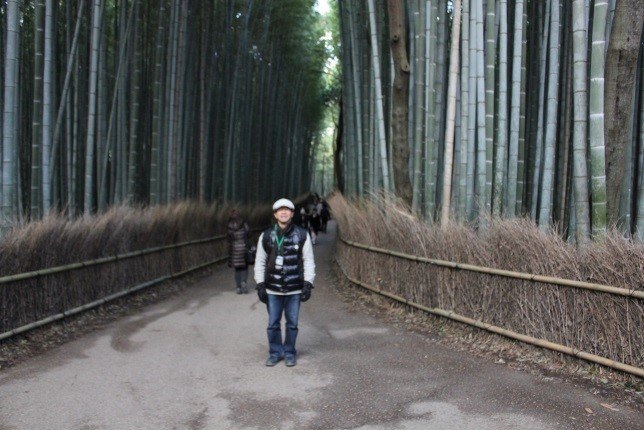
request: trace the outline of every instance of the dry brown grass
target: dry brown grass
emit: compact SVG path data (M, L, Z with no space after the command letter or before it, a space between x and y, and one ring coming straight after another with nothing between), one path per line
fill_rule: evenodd
M0 276L15 274L165 245L224 234L232 205L208 205L191 202L182 202L176 204L145 209L125 206L115 207L101 215L70 221L58 215L11 230L0 242ZM190 268L227 255L227 241L219 240L170 250L135 258L43 277L0 285L0 333L98 299L141 283ZM253 229L265 226L270 222L270 208L237 207Z
M639 367L644 367L644 303L638 299L445 268L388 256L350 247L339 243L338 258L350 276L426 306L449 310L521 333L558 343ZM454 223L445 228L431 227L385 198L378 198L368 201L350 202L340 195L334 195L329 201L343 237L349 240L419 256L543 275L601 283L623 288L644 289L644 244L623 239L617 232L611 233L603 240L580 250L564 241L554 232L545 233L526 219L492 220L488 229L479 232L467 225Z

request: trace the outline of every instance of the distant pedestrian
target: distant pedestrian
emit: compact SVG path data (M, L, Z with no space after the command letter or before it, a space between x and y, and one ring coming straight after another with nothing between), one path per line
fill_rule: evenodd
M278 199L273 206L274 217L277 222L275 226L264 231L259 238L254 270L258 296L261 301L267 304L268 318L267 332L269 347L269 355L266 361L266 366L274 366L283 358L287 367L295 366L297 361L295 345L298 332L298 323L300 304L310 299L315 275L315 266L311 239L307 231L292 222L295 208L289 199ZM281 320L283 314L286 321L284 338L282 338Z
M249 226L235 208L231 213L227 226L228 232L229 251L228 266L235 269L236 294L247 293L248 264L246 258L247 251L249 247Z
M305 229L308 230L308 215L306 209L302 206L299 212L299 216L296 224Z
M313 209L311 214L309 218L309 231L312 240L312 244L316 244L318 232L320 231L321 225L321 219L316 209Z
M322 209L320 213L321 223L321 231L325 233L326 233L327 229L327 225L330 218L330 212L328 204L324 200L323 202Z

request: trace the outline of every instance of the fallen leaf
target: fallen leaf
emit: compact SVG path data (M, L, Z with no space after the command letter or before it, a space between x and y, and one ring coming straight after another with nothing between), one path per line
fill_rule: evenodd
M593 410L587 407L585 408L584 408L587 413L589 414L593 414Z
M613 411L619 411L619 409L613 407L612 405L604 403L599 404L605 408L609 409Z

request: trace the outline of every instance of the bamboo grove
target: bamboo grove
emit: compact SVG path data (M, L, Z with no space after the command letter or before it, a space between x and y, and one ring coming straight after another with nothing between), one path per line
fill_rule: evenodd
M608 226L618 226L626 235L644 231L644 81L641 38L644 14L642 1L628 0L338 0L343 60L342 133L337 142L343 164L341 171L345 194L359 197L383 189L394 193L430 222L451 219L484 222L491 217L528 216L545 229L555 226L565 235L581 243L604 234Z
M159 204L180 200L255 202L269 200L278 194L296 195L308 188L312 140L323 112L321 72L326 54L319 41L323 30L313 9L314 0L185 0L7 0L1 5L2 125L1 202L3 223L39 218L51 210L65 211L72 216L102 210L116 203Z

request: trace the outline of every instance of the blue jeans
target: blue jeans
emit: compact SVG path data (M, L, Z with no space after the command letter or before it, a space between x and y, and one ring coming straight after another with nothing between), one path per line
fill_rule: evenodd
M269 355L279 357L295 357L296 353L295 344L298 331L298 320L301 294L287 295L278 295L268 294L267 308L269 318L267 330L269 346ZM281 324L282 314L284 314L286 320L285 335L284 342L282 342L282 337Z

